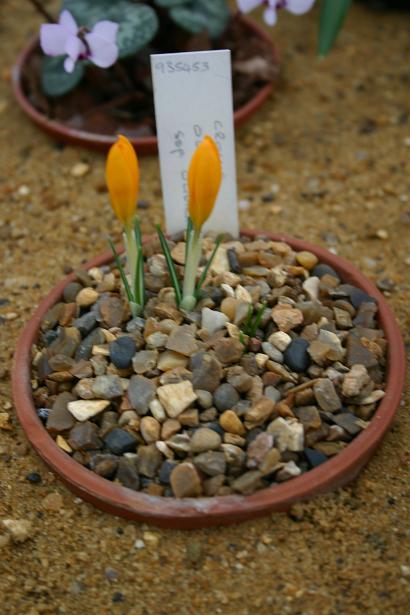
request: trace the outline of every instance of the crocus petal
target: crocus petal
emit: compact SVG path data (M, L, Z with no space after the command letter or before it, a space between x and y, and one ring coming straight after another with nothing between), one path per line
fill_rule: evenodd
M310 10L316 0L287 0L285 8L290 12L294 14L299 15L304 13Z
M237 0L237 4L239 11L244 12L242 13L247 13L253 10L262 4L263 4L264 0Z
M266 8L263 14L263 18L266 24L270 26L274 26L276 24L277 18L276 10L273 6L269 6L271 7Z
M115 214L125 227L130 228L135 214L139 188L139 169L138 160L134 148L126 137L119 135L117 142L111 146L107 157L106 168L106 180L110 196L111 204Z
M72 15L68 10L64 10L61 14L59 18L59 23L67 32L68 33L76 35L78 31L78 27Z
M213 139L209 136L205 136L201 143L197 147L191 159L188 174L188 180L189 200L188 204L189 214L195 228L198 232L211 214L214 207L221 183L222 177L222 170L220 157L218 149Z
M43 24L40 29L40 44L43 51L46 55L53 56L63 55L65 52L65 46L68 38L72 35L59 24Z
M85 35L85 38L89 46L91 54L90 58L93 63L102 68L106 68L114 64L118 57L118 48L116 42L115 43L118 30L118 23L107 21L101 21L95 25L92 32Z

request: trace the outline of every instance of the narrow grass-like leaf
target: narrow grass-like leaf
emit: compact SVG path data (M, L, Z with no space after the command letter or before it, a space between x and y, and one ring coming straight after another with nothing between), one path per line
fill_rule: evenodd
M115 263L119 271L120 275L128 300L130 304L135 303L135 298L134 298L122 264L120 258L112 240L108 236L108 241L114 256Z
M138 217L136 217L134 225L134 229L135 239L137 247L137 261L135 274L136 276L135 283L135 287L137 296L136 298L142 309L143 310L145 303L145 293L144 270L144 263L142 243L142 236L141 231L140 222Z
M223 239L224 235L222 234L217 237L214 248L209 259L204 268L198 281L195 291L195 296L198 297L198 296L207 276L209 270L215 257L217 251Z
M251 336L254 336L258 328L262 318L264 312L266 307L266 302L263 302L261 306L255 316L253 320L253 322L251 326Z
M319 56L324 57L328 54L333 45L342 26L351 4L351 0L322 0L319 25L318 50Z
M168 244L164 235L159 225L156 225L156 228L160 242L162 251L163 251L166 261L168 269L175 292L176 300L178 308L182 299L182 294L176 270L169 248Z

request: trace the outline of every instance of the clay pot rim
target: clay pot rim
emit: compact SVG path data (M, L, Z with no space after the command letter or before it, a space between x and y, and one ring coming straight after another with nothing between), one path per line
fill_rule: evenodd
M50 119L31 104L22 87L22 69L30 56L39 45L39 37L35 35L22 50L18 56L12 71L11 82L14 95L21 108L33 122L47 133L60 141L80 145L94 149L107 150L116 140L116 136L104 135L70 127L61 122ZM241 125L262 106L274 87L274 82L263 85L254 97L234 112L234 123L236 127ZM279 64L279 53L271 38L270 34L260 25L242 14L239 18L246 26L271 45L272 58ZM139 155L153 154L157 152L157 136L148 137L128 137L136 149Z
M250 237L263 236L278 241L284 241L297 251L306 250L313 252L321 262L329 264L341 275L343 281L358 286L377 300L379 309L379 319L387 340L389 353L385 394L367 428L361 433L338 454L319 466L289 481L263 489L247 496L239 495L178 499L153 496L130 490L101 477L80 465L58 447L37 416L32 398L31 385L31 347L36 338L42 317L48 309L58 301L65 286L76 277L72 273L56 286L40 304L26 325L17 343L12 374L12 391L18 418L32 446L53 471L78 495L105 511L129 518L147 522L160 526L186 529L233 523L271 512L287 510L293 502L305 499L343 485L353 479L368 462L391 424L400 401L405 379L405 358L403 340L393 314L384 297L366 277L347 261L322 248L298 239L272 233L246 230L241 234ZM83 265L83 269L99 266L112 260L111 252L106 252Z

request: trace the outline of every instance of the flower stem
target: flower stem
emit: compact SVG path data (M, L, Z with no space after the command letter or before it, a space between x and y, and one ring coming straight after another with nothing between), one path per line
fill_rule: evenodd
M189 241L189 249L187 250L185 266L183 289L183 296L181 304L182 309L192 310L196 304L195 289L197 271L201 255L201 250L200 229L194 227L193 231L191 231L191 237L187 237L187 241Z
M130 275L131 283L131 290L135 302L138 295L138 290L136 287L136 271L137 263L138 251L135 238L135 235L131 226L126 226L123 237L126 250L128 270ZM131 303L131 309L133 313L133 316L137 315L140 308L136 302L134 307ZM134 310L136 312L134 315Z
M39 0L28 0L41 15L46 18L48 22L53 23L56 21L48 11L44 8Z

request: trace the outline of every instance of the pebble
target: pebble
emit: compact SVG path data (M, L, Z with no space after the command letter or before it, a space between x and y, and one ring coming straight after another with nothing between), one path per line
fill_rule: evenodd
M189 357L197 352L198 346L191 326L187 325L183 325L174 328L171 333L166 343L166 348L182 355Z
M109 355L112 363L119 369L126 369L130 367L132 362L132 359L136 352L136 343L131 337L127 336L122 336L117 339L109 344Z
M288 451L298 452L303 450L304 436L303 425L292 419L287 420L281 417L280 417L272 421L267 428L268 433L273 434L275 447L281 452Z
M313 276L308 278L303 282L302 287L305 292L310 300L315 301L318 299L319 295L320 280L317 276Z
M190 448L192 453L200 453L212 450L218 449L222 442L220 435L215 431L206 427L204 427L196 430L193 435L191 440L191 444Z
M225 474L226 468L226 464L225 455L223 452L213 451L209 451L201 453L193 458L193 462L196 468L209 476L215 476L221 474Z
M34 484L41 484L42 480L41 476L39 473L35 472L31 472L26 475L26 479L29 483Z
M157 350L142 350L133 355L132 362L133 370L139 375L145 374L155 368L157 364L159 354Z
M326 264L320 263L314 267L312 271L312 275L321 278L326 275L330 275L338 280L340 280L339 276L335 270L330 266Z
M318 338L311 343L308 349L308 352L312 359L319 365L324 365L328 361L341 361L345 355L346 351L343 347L339 338L335 333L322 329L319 333Z
M354 414L347 412L341 412L343 413L333 415L332 419L338 426L343 428L345 432L351 435L355 435L360 432L363 428L361 424L361 419L358 419Z
M96 454L91 460L89 465L91 469L99 475L109 479L113 479L117 471L119 458L117 456L109 454Z
M80 178L86 175L90 170L90 165L87 163L83 162L79 162L75 164L74 164L70 171L71 176L75 178Z
M68 392L58 394L48 415L46 425L47 430L51 433L58 433L70 430L74 425L74 419L72 414L68 409L68 403L75 400L74 394Z
M34 534L31 522L27 520L19 519L3 519L1 522L3 526L10 534L13 540L17 543L22 543L31 538Z
M321 452L314 449L309 448L305 448L303 452L308 462L310 467L312 468L316 467L326 461L327 461L327 457Z
M159 422L154 418L149 416L145 416L141 419L140 428L141 434L147 444L154 442L160 439L161 426Z
M285 350L284 355L284 363L293 371L299 373L305 372L309 368L311 361L308 350L310 345L308 341L302 338L297 338L292 340Z
M123 320L125 315L124 304L121 298L114 295L103 296L99 301L99 309L103 324L109 329L115 327L119 327Z
M277 469L280 462L281 454L277 448L273 448L267 452L262 461L259 465L259 469L262 475L265 476L269 475Z
M174 418L176 417L192 404L197 398L196 394L193 389L192 383L188 381L182 381L174 384L169 384L158 387L157 391L156 391L160 401L169 417Z
M161 423L163 423L166 419L166 414L164 408L161 403L157 399L153 399L150 403L149 405L149 409L154 418Z
M318 263L318 259L314 253L307 251L301 251L296 253L296 261L306 269L310 270L314 268L317 264Z
M149 408L149 405L153 400L157 391L155 384L150 380L143 376L137 375L131 377L128 388L127 393L130 404L136 410L139 415L143 415L147 413Z
M256 436L249 445L247 451L247 467L250 469L256 468L260 465L267 454L272 448L274 439L272 433L262 432Z
M230 364L239 362L242 356L244 351L244 347L242 343L237 339L233 338L223 338L216 343L214 348L217 359L223 364Z
M159 358L157 363L157 367L160 371L165 372L172 370L179 367L184 368L187 366L188 362L187 356L178 353L170 350L166 350L159 355Z
M245 425L249 430L262 424L271 417L275 407L275 403L270 399L266 397L261 397L247 410L244 415L245 421Z
M121 457L118 462L118 467L115 478L125 487L137 491L140 489L140 480L137 469L134 462L126 457Z
M276 474L275 481L282 482L288 480L291 478L298 476L302 473L301 469L297 466L293 460L291 460L284 465Z
M69 454L72 453L72 449L71 447L65 439L61 435L57 435L56 440L56 442L57 446Z
M82 422L87 420L99 414L109 406L110 402L107 400L78 400L68 402L67 407L68 411L73 415L75 419Z
M173 461L169 460L165 460L162 464L159 470L158 476L161 483L166 484L170 484L170 477L173 470L177 465L177 463Z
M247 472L232 482L232 486L233 490L245 495L253 493L261 485L262 473L258 470L252 470Z
M150 444L145 446L143 445L138 446L138 457L137 462L138 468L138 472L144 476L150 478L154 478L164 459L161 453L157 448L155 444Z
M210 335L223 328L229 321L229 319L224 313L204 307L202 310L202 328L206 330Z
M276 362L281 363L283 362L284 358L282 352L269 342L264 342L262 343L262 347L263 353L264 353L271 359Z
M192 377L192 383L195 390L199 389L208 391L213 393L219 385L223 375L221 363L214 357L208 353L204 353L199 355L194 355L193 359L196 359L194 364L191 368L193 372Z
M118 455L122 455L127 452L135 452L137 441L136 437L129 432L119 428L113 428L104 438L104 442L107 447L113 454Z
M94 304L98 300L99 296L98 292L95 289L88 287L82 288L76 296L76 302L79 307L88 307Z
M171 449L178 453L189 453L191 446L191 437L186 433L181 434L176 434L169 439L166 443Z
M103 344L105 340L104 334L100 328L95 329L86 337L80 343L75 353L75 359L78 363L81 360L88 360L92 353L92 348L96 345Z
M236 390L231 384L227 383L222 383L215 391L213 395L213 402L217 409L222 412L226 410L234 407L240 398L239 394Z
M241 436L245 434L245 428L242 422L236 413L232 410L227 410L221 414L219 418L219 422L223 429L227 432L232 434L236 434Z
M98 435L98 425L89 421L82 423L77 423L70 431L68 441L70 447L76 451L79 450L85 451L86 450L95 450L101 448L102 442Z
M200 389L195 389L195 392L197 396L197 401L201 408L206 409L210 408L211 407L213 402L213 398L212 394L208 391Z
M335 387L333 383L330 379L326 378L322 378L314 383L313 389L316 400L322 410L330 412L335 412L341 408L341 401L336 391Z
M92 387L92 391L95 397L107 400L111 400L120 397L123 393L123 389L121 379L118 375L102 375L96 377L93 382Z
M279 304L272 309L271 314L272 319L281 331L287 332L295 328L299 325L303 323L303 313L299 309L295 308L288 304Z
M252 376L251 376L245 371L243 367L239 365L236 365L229 368L227 372L227 382L233 386L239 393L246 393L252 388L253 382Z
M170 475L170 483L174 494L176 498L195 497L200 495L202 491L201 482L199 475L195 467L192 463L181 463L173 469Z
M96 314L92 312L87 312L80 317L74 320L74 325L80 332L82 337L84 337L92 331L96 325L97 320L96 319Z
M302 424L304 428L305 432L307 431L319 429L322 425L322 421L318 409L314 406L306 406L302 407L294 408L293 412Z
M365 366L360 364L356 364L351 367L349 372L345 374L342 386L342 395L346 397L354 397L358 395L363 387L370 381L369 375Z

